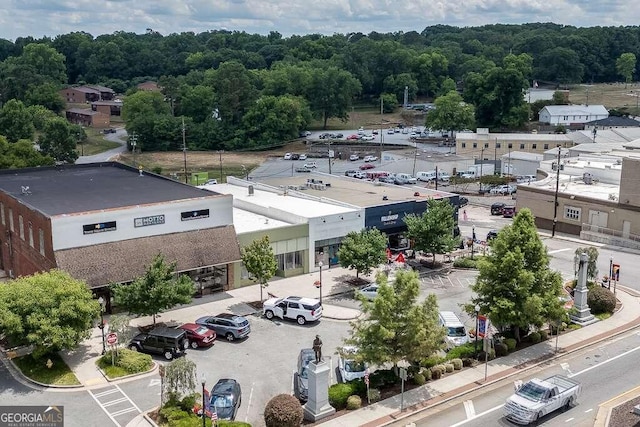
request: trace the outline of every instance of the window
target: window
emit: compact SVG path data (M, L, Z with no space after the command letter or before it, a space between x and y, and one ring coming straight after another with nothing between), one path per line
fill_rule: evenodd
M466 144L464 141L462 144L461 142L461 147L464 148L466 148Z
M5 222L5 215L4 204L0 202L0 210L1 222L3 226L6 225Z
M508 146L509 149L512 149L513 148L513 144L511 143L509 143Z
M525 149L525 144L521 143L520 145L520 149Z
M276 255L277 261L277 268L282 271L299 268L303 268L302 257L302 251L296 251L283 254Z
M19 215L19 230L20 238L23 240L25 240L24 226L24 223L22 215Z
M543 148L545 149L543 150L548 150L549 148L549 144L544 144Z
M501 143L496 142L495 146L497 149L501 148Z
M532 144L532 149L535 149L533 150L537 149L537 144L533 143L535 144Z
M473 147L474 149L477 148L478 143L477 145L477 143L473 143Z
M566 121L568 121L568 116L563 116L563 120Z
M567 219L571 220L580 221L581 212L581 208L573 207L569 206L565 206L564 211L564 218Z
M12 208L9 208L9 219L10 231L14 232L14 226L13 213Z
M33 228L31 222L29 222L29 244L32 248L34 247L34 243Z
M289 308L294 309L299 309L300 307L298 303L293 302L289 302L288 305Z
M45 256L44 237L44 231L41 229L39 229L39 243L40 251L41 255Z
M484 143L484 148L486 148L484 149L489 148L489 143Z

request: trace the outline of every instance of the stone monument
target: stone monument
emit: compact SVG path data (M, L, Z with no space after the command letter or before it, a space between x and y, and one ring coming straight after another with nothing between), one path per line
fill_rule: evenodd
M329 403L328 397L329 379L329 373L330 369L328 364L324 361L317 362L311 361L308 365L308 402L303 406L304 414L304 418L310 421L315 422L319 420L335 413L335 409Z
M587 302L588 289L587 286L587 275L588 255L585 253L581 253L578 271L577 283L574 292L574 308L570 316L571 322L584 326L597 322L598 320L590 311Z

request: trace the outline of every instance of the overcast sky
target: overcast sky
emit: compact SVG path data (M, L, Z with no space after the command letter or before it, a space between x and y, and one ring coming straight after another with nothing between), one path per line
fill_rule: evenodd
M189 31L196 33L219 29L244 31L251 33L267 34L271 31L279 31L284 37L314 33L327 34L357 32L367 33L372 32L422 31L426 26L441 24L457 26L474 26L499 23L512 24L546 22L584 27L638 25L636 0L387 0L0 0L0 38L14 40L18 37L31 36L38 38L84 30L94 36L122 31L140 33L151 29L164 35Z

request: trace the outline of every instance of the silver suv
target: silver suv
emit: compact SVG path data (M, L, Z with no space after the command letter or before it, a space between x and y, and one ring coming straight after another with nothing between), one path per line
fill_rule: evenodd
M249 322L245 317L229 313L222 313L215 316L207 316L197 319L195 323L206 327L215 331L218 337L223 336L229 341L233 341L237 339L241 339L247 337L251 331Z

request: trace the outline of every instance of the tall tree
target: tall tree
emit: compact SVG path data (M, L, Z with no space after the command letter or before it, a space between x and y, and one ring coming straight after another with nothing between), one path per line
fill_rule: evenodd
M76 128L65 119L60 117L56 117L47 121L44 127L43 133L39 138L40 149L43 154L48 155L60 162L70 163L74 163L78 156L77 152L75 151L78 140Z
M520 341L520 331L531 326L540 327L547 321L558 318L562 304L558 298L561 293L562 279L559 273L549 269L549 257L539 236L530 210L523 209L518 212L512 224L504 228L492 242L491 251L487 256L479 261L479 274L472 289L477 295L466 309L471 313L475 304L480 305L480 312L487 315L493 324L502 331L512 329L515 339Z
M475 127L474 107L470 104L465 103L460 95L455 91L451 91L445 95L436 98L435 103L436 108L429 111L426 117L426 126L437 130L458 131L466 129L471 129Z
M432 254L435 263L435 254L449 252L456 247L458 242L454 235L455 220L454 219L454 208L448 200L444 199L441 200L431 199L427 202L427 210L420 216L413 214L405 216L404 221L407 226L407 236L414 241L414 250L421 251Z
M635 70L636 64L636 55L632 53L627 52L622 54L616 61L616 70L625 80L625 87L627 87L628 83L632 81L633 74Z
M34 129L33 120L31 115L23 103L19 100L11 99L2 106L2 110L0 112L0 134L5 136L9 142L15 142L21 139L25 139L32 140L34 133Z
M173 307L178 304L186 304L190 302L194 293L193 281L187 275L177 274L175 270L176 263L166 263L163 255L158 254L147 268L144 275L136 279L130 284L116 284L113 288L115 303L131 314L142 316L152 316L154 326L156 321L156 315L162 311Z
M25 104L28 106L41 105L56 113L60 113L65 108L65 104L64 100L57 90L61 87L53 83L47 82L39 85L29 87L26 92L25 97Z
M396 365L401 361L416 362L432 355L441 348L444 337L444 329L440 325L438 319L438 308L436 296L431 293L423 302L418 302L419 288L419 281L416 271L399 271L395 277L395 282L388 284L383 274L379 276L378 296L372 302L360 297L363 315L351 323L351 336L344 340L345 344L357 346L359 356L363 361L380 366L390 362Z
M297 138L300 130L306 128L311 118L311 114L305 99L301 97L283 96L262 96L249 109L243 118L246 140L245 144L252 146L281 144L281 142Z
M323 121L323 129L326 129L327 123L330 118L337 118L347 122L348 118L348 112L354 97L361 92L361 87L360 82L356 79L347 71L341 70L334 66L330 66L326 68L316 68L311 71L312 77L309 92L307 95L307 99L311 100L311 109L314 114Z
M51 352L74 349L82 340L89 338L93 323L100 310L100 306L85 283L75 279L65 272L57 270L19 278L0 285L0 329L14 342L34 346L34 359Z
M52 157L43 155L40 151L35 148L33 142L26 140L20 140L14 143L9 143L4 136L0 136L0 169L8 169L54 165L55 161Z
M263 302L263 289L268 286L268 280L274 276L277 270L277 265L274 253L269 241L269 237L265 235L263 238L255 240L249 245L241 250L242 261L251 279L256 281L260 286L260 301Z
M385 235L376 228L364 229L358 232L353 231L348 233L342 241L338 253L339 262L342 267L356 270L356 278L361 274L369 274L373 268L378 266L386 261L386 255L387 239Z

